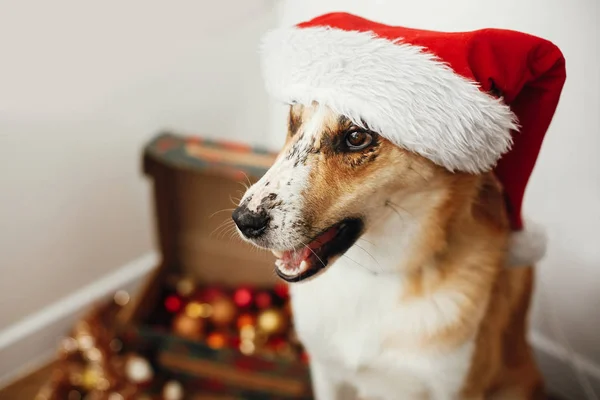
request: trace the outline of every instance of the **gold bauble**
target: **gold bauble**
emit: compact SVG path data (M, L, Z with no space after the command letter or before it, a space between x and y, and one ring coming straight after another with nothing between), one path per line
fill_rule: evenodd
M218 327L226 327L232 324L236 316L237 310L236 306L232 300L226 297L218 297L213 300L209 303L212 307L212 314L210 318L213 324Z
M176 290L179 295L183 297L188 297L193 294L194 290L195 292L196 286L195 282L192 278L188 277L187 277L180 279L176 284Z
M189 317L196 318L207 318L211 316L213 312L213 309L211 305L206 303L200 303L196 301L191 301L193 302L189 302L185 308L185 312Z
M184 338L194 340L198 340L202 339L204 335L205 323L203 319L199 318L195 318L191 317L185 313L180 313L173 318L172 328L175 334Z
M86 368L83 372L81 376L81 385L84 389L89 390L94 390L98 389L98 385L99 385L102 378L102 374L98 369L94 368Z
M284 333L288 327L288 323L287 319L282 311L274 308L270 308L259 313L257 319L257 325L258 329L267 334L271 335Z

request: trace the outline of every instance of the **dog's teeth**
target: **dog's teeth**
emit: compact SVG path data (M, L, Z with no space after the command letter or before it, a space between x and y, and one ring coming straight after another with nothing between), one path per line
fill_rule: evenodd
M283 252L276 250L272 250L273 256L274 254L277 258L281 258L283 256Z
M276 260L275 261L275 265L280 268L283 268L284 266L284 262L282 260L278 259Z
M306 261L305 260L300 263L299 268L300 271L304 271L308 266Z

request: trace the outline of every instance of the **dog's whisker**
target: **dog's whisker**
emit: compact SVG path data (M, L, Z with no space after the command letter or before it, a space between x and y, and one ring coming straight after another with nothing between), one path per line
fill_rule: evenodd
M404 212L409 215L411 215L411 213L407 210L397 204L392 202L391 200L387 200L385 204L385 206L386 206L392 209L402 220L404 223L404 218L400 211L399 212L398 208Z
M226 235L231 232L236 232L235 225L231 223L226 223L219 232L218 234L218 238L222 238Z
M322 267L326 267L326 265L320 257L306 244L302 242L301 242L306 248L310 250L321 263L324 266Z
M360 238L356 241L360 240L363 241L376 248L377 247L374 243L367 240L361 237L362 238Z
M228 219L227 219L223 221L209 234L209 237L211 237L223 228L227 226L229 223L233 223L233 221Z
M210 219L214 217L216 215L220 213L228 211L231 212L235 210L235 208L228 208L220 210L219 210L211 214L208 218Z
M230 232L230 227L228 226L224 226L223 229L221 229L217 235L217 239L221 240L222 239L223 239L226 234Z
M241 200L241 197L240 199L234 198L230 195L229 194L229 199L233 205L237 207L239 204Z
M246 191L249 190L249 185L242 181L238 181L238 183L244 187Z
M354 260L347 255L345 254L343 254L342 257L344 257L353 262L359 266L365 269L371 273L374 273L374 271L373 271L369 268Z
M363 251L368 254L368 256L376 262L380 270L384 270L383 269L381 265L375 257L365 249L356 243L355 242L355 246L362 250Z
M414 172L419 176L426 182L430 181L425 177L416 169L412 167L412 164L408 166L408 170L409 169Z
M252 187L252 184L247 174L243 171L241 171L245 177L247 181L247 186L245 185L247 190L251 185Z

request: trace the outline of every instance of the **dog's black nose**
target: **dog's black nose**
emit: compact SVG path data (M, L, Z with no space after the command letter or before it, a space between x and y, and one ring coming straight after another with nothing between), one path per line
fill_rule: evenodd
M266 229L270 219L269 215L262 209L255 212L250 211L244 204L233 211L232 218L243 235L249 238L255 238L263 234Z

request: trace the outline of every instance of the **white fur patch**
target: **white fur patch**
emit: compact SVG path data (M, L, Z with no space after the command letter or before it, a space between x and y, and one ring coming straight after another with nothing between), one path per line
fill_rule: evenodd
M265 36L262 47L263 53L262 65L266 88L273 97L284 102L296 102L308 105L314 101L329 106L332 110L349 118L356 124L363 125L363 121L372 129L399 146L419 154L452 171L457 170L475 173L491 169L512 144L511 130L517 130L516 117L502 101L481 92L475 83L460 76L449 67L419 47L375 37L373 33L316 27L312 28L285 28L272 31Z
M303 244L304 236L301 231L303 226L298 223L303 220L302 210L304 206L301 193L307 188L310 166L301 160L311 149L314 137L324 125L324 119L327 114L326 107L319 107L296 135L301 138L295 141L289 149L281 152L272 166L260 180L250 187L241 200L240 204L246 203L249 210L255 211L260 207L267 209L271 220L269 228L264 238L259 239L264 242L252 241L253 243L280 250L295 248Z
M441 332L461 319L460 306L464 300L459 292L447 290L437 291L426 297L410 302L402 302L403 284L402 269L406 255L414 253L415 239L423 225L418 208L405 213L398 213L388 208L354 246L315 279L291 286L294 321L298 334L312 357L316 394L317 398L350 400L355 397L333 397L327 396L343 385L352 385L363 399L410 399L415 398L456 399L469 371L474 349L474 341L470 339L453 349L431 350L411 347L425 336ZM427 209L429 202L435 199L416 198L414 202Z

